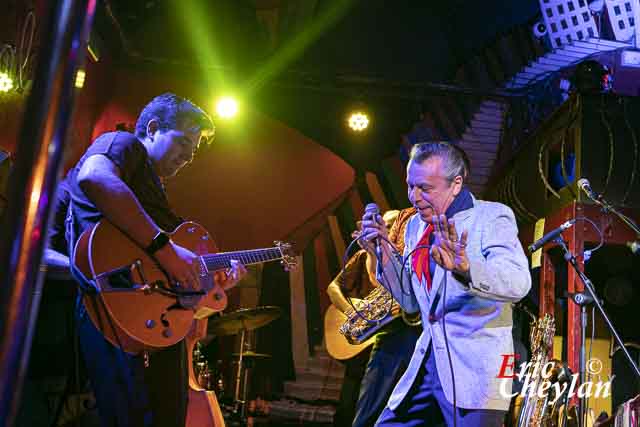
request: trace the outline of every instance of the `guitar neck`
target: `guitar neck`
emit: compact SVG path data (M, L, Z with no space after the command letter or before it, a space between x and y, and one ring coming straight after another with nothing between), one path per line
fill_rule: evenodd
M240 262L245 266L254 264L258 264L281 259L283 258L283 254L279 248L273 247L275 248L269 248L241 251L226 252L213 254L203 255L202 258L210 272L230 268L230 260L236 260Z

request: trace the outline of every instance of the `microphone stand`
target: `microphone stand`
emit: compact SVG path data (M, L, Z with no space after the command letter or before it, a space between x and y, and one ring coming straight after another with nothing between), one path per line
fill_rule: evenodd
M579 373L580 383L583 384L586 380L586 336L587 322L588 318L586 308L592 302L585 299L581 302L577 302L576 299L571 299L581 307L581 346L579 366ZM579 407L578 416L581 421L580 424L584 426L586 425L586 418L585 420L587 409L585 403L587 396L585 396ZM564 242L560 244L564 247ZM565 253L565 260L566 258L566 251Z
M603 317L607 325L615 340L620 347L628 361L632 367L636 375L640 380L640 370L634 361L605 311L596 294L593 284L590 280L579 268L575 257L568 248L562 236L558 236L555 240L563 250L564 254L564 259L571 264L577 274L580 278L585 288L589 293L594 303ZM582 319L582 336L580 364L580 372L581 384L584 379L585 373L584 371L586 362L585 345L585 339L586 331L585 327L586 321L586 309L584 305L582 307L583 312ZM579 406L581 423L584 427L584 415L583 411L584 407L582 401Z
M612 204L607 201L600 195L597 197L593 197L590 194L589 198L601 207L604 213L613 213L622 221L628 226L635 232L637 237L640 237L640 227L630 218L623 214L615 208Z

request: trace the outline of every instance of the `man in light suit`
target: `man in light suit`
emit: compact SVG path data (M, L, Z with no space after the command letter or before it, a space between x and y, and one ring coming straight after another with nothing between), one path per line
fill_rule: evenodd
M463 150L448 143L426 143L414 145L407 169L408 197L417 211L406 226L404 255L409 257L403 267L402 259L385 240L388 232L379 217L366 214L363 218L363 244L369 252L379 256L377 268L379 281L390 290L406 312L421 311L423 328L408 368L398 382L376 426L433 426L442 424L469 427L501 427L510 399L504 395L511 392L510 379L497 378L505 356L513 353L512 330L512 304L526 296L531 286L528 262L517 236L517 228L513 212L502 204L478 200L463 186L470 166Z

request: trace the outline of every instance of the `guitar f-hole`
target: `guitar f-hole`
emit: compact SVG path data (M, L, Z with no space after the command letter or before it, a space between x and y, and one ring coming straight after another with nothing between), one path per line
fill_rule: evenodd
M160 320L162 324L165 328L168 328L170 325L170 323L166 316L167 316L167 313L162 313L160 317Z

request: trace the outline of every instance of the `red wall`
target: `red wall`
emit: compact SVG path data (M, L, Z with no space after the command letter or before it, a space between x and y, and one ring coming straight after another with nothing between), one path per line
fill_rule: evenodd
M217 136L214 143L201 149L193 163L182 171L167 187L172 204L181 216L201 223L213 234L221 249L228 250L249 248L267 245L273 240L290 234L352 186L354 179L354 170L340 158L319 144L281 123L257 112L249 111L245 109L239 121L227 123L217 120ZM166 91L172 91L193 100L205 108L210 108L214 94L201 90L201 86L189 79L178 79L174 76L144 73L115 68L103 62L87 64L85 87L77 93L75 110L66 155L65 170L74 164L91 141L102 132L113 130L118 122L133 125L140 110L152 97ZM3 122L3 131L0 135L0 147L14 153L25 96L0 102L0 118Z

